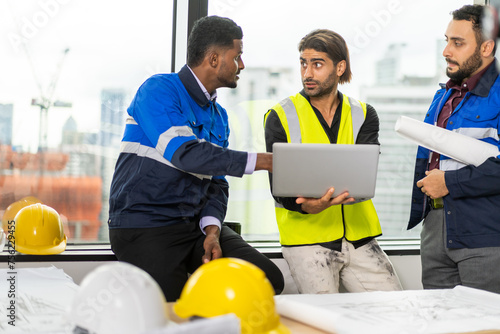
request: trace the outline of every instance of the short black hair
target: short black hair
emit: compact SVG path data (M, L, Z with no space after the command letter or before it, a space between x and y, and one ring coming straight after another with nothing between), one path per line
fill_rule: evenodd
M234 44L234 39L242 39L243 35L241 27L237 25L234 21L228 18L216 16L208 16L201 18L195 22L188 39L187 52L187 64L191 67L195 67L201 64L208 50L213 47L223 47L232 48Z
M463 20L470 21L472 24L478 46L478 48L483 42L487 40L483 32L483 21L485 14L485 6L476 4L477 5L466 5L456 10L451 13L454 20ZM494 41L495 45L494 47L493 54L495 54L496 48L496 42Z

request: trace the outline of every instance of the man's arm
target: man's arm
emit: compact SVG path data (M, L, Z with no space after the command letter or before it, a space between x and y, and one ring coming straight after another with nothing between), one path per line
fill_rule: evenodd
M336 197L332 198L334 191L333 187L327 191L323 197L319 198L309 198L301 197L297 198L296 202L301 205L302 210L307 213L312 214L319 213L332 206L342 204L351 204L355 201L353 197L352 199L347 192L341 194Z
M147 138L142 139L140 144L154 148L164 158L169 161L177 168L187 172L206 175L220 175L243 176L247 162L247 152L236 151L214 145L197 136L193 130L199 125L193 117L189 107L188 101L182 101L177 92L177 88L170 79L159 76L153 76L140 87L128 111L137 124L130 127L138 126L143 131ZM131 132L135 131L131 127Z
M222 250L219 242L220 232L220 228L215 225L210 225L205 228L204 232L206 233L206 237L203 245L206 253L202 257L202 263L206 263L212 260L222 257Z
M453 199L469 197L480 197L500 194L500 159L492 157L477 167L469 165L457 170L451 171L444 171L437 169L425 172L426 176L417 182L417 186L424 193L431 198L439 198L449 194Z
M445 196L449 194L449 191L446 185L445 178L445 172L438 169L433 169L435 170L425 172L425 177L417 181L416 185L420 188L421 191L432 199L440 198Z
M271 173L272 173L272 153L257 153L257 158L255 167L255 171L260 170L266 170Z
M466 197L478 197L496 195L500 194L500 159L496 157L491 157L482 164L476 167L469 165L454 171L445 171L445 181L451 197L455 199Z
M227 210L227 206L229 194L229 187L228 183L224 177L213 177L209 184L207 186L208 188L206 192L208 194L206 198L202 199L202 203L200 204L202 207L200 214L201 217L213 217L220 223L224 221Z
M376 144L380 145L379 140L379 119L375 109L370 105L366 103L366 110L367 108L366 116L365 120L359 131L358 136L356 139L356 144Z
M287 142L287 138L286 133L282 125L276 112L272 109L268 111L268 113L265 122L265 128L266 152L272 152L272 147L274 143ZM279 197L273 196L276 202L282 205L288 210L292 211L296 211L301 213L305 213L301 208L301 204L296 203L297 197ZM269 173L269 179L271 190L272 192L272 173Z

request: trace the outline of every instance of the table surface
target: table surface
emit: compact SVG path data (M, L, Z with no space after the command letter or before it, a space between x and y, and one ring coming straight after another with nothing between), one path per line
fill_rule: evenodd
M66 317L60 317L59 311L68 309L74 295L77 290L77 286L64 271L53 266L46 268L20 268L16 270L16 277L23 279L18 279L16 291L22 294L24 303L29 302L30 308L21 308L22 304L19 304L19 310L22 310L23 316L18 319L16 326L19 332L32 333L36 331L56 333L67 333L63 328L68 325ZM292 334L321 334L326 332L286 317L281 316L282 323L290 329ZM166 303L166 310L169 318L174 322L179 323L186 322L186 319L182 319L174 313L172 307L174 303ZM500 334L500 329L472 332L475 334ZM0 291L7 291L7 280L0 280ZM4 302L8 302L7 293L0 295L0 305ZM8 318L2 316L0 319L0 332L3 325ZM0 277L5 276L8 270L0 267ZM5 313L0 310L0 316Z
M290 329L292 334L329 334L329 333L300 322L294 320L286 317L281 316L281 322ZM186 322L187 320L179 317L174 313L172 307L174 303L170 301L167 305L168 316L170 320L178 323ZM493 330L481 331L462 333L449 333L452 334L500 334L500 329L498 330Z

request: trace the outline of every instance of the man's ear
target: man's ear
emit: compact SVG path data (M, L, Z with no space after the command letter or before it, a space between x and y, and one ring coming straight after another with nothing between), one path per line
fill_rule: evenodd
M338 62L336 66L336 73L338 77L341 77L344 73L346 69L346 61L344 60L342 60Z
M213 68L215 68L218 66L219 60L219 55L217 52L213 51L210 51L208 55L208 61L209 65Z
M495 42L494 41L490 39L491 40L487 40L482 43L480 50L483 57L490 57L492 54L495 44Z

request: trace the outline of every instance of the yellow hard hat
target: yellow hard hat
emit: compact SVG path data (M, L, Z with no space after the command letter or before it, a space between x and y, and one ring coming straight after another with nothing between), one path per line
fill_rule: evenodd
M13 222L16 215L21 209L32 204L41 203L39 199L33 196L26 196L15 202L14 202L7 207L2 217L2 226L6 234L9 234L9 230L13 230ZM8 223L11 222L11 224Z
M64 234L63 227L60 217L56 210L46 205L38 203L24 207L20 210L15 217L15 229L13 234L14 238L15 248L19 253L30 254L44 255L61 253L65 250L67 241L66 235Z
M233 313L240 319L242 334L287 334L291 331L280 322L280 318L275 309L274 296L274 291L271 284L261 269L246 261L234 258L221 258L209 262L199 267L189 278L181 293L179 300L175 303L173 308L175 313L182 318L197 316L206 318Z

